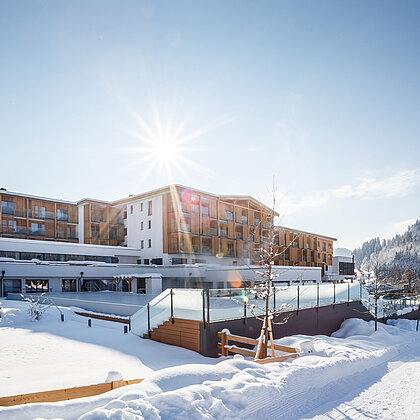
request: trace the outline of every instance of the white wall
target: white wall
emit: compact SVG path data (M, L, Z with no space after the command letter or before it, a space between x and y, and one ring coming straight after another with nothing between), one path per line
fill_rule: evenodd
M159 258L163 258L163 243L162 220L162 195L159 195L151 197L147 197L143 199L131 202L127 204L127 246L133 248L139 248L141 256L142 262L146 259ZM148 202L152 200L152 215L148 217ZM141 241L144 241L144 248L141 250ZM148 242L151 238L151 248L148 247ZM149 219L151 222L151 229L148 228ZM142 202L143 204L143 211L140 210ZM141 230L141 222L143 222L143 230ZM133 206L133 213L131 213L131 206Z
M78 208L78 225L77 227L79 239L79 243L84 243L84 205L79 205Z

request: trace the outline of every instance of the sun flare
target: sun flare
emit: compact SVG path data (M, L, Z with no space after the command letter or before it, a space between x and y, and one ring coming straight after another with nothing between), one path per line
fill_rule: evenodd
M197 163L195 159L191 159L191 153L203 151L203 149L191 144L204 135L232 121L234 117L224 117L205 126L186 133L187 117L177 121L172 113L168 113L163 116L155 107L150 123L145 121L127 101L122 101L137 124L137 128L125 129L128 134L136 139L138 143L133 147L118 148L119 152L130 153L132 160L128 166L141 166L143 178L156 173L160 174L164 171L169 182L175 182L176 173L180 173L184 178L188 178L190 170L207 175L215 176L210 169Z

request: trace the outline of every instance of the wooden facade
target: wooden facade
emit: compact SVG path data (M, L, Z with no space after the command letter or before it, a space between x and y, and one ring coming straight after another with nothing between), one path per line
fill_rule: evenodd
M77 204L83 208L83 221L84 243L89 244L117 246L123 246L124 242L124 210L121 208L108 203L91 200L83 200Z
M271 209L249 196L220 196L177 185L172 185L154 191L112 202L86 199L76 203L53 200L0 191L1 204L0 213L1 227L0 236L30 239L40 239L70 242L78 242L78 223L83 231L83 243L90 244L117 246L125 246L127 234L124 221L127 217L127 209L131 202L147 199L156 196L162 196L162 255L169 254L184 261L187 256L193 262L206 262L206 255L219 258L229 257L239 265L258 263L261 248L268 244L273 222L273 214ZM332 264L334 238L286 227L276 226L274 230L274 241L281 253L275 264L280 265L322 267L324 275L324 266Z
M52 200L29 196L10 194L4 191L0 191L0 199L1 203L0 212L1 227L0 232L0 237L6 237L26 239L44 240L70 242L78 242L78 216L77 205L71 203L58 200Z
M191 189L174 186L163 197L163 236L164 252L171 254L181 254L197 256L196 261L200 262L200 256L230 257L253 263L258 263L260 253L259 249L269 242L270 231L273 222L272 211L261 203L250 197L235 197L217 196ZM276 226L274 230L274 241L279 248L281 254L277 261L277 265L296 265L323 268L325 264L332 264L333 246L334 238L289 228Z

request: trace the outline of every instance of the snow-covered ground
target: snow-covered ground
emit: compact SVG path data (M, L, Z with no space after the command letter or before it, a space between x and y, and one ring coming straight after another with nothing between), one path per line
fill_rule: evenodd
M103 419L245 419L345 419L417 419L420 415L420 333L415 331L415 321L391 320L389 325L379 325L379 330L374 332L373 322L368 323L358 319L349 319L332 337L320 336L300 336L286 337L276 341L281 344L299 347L305 342L313 345L315 351L288 362L259 365L244 359L225 358L216 360L201 358L197 353L183 366L171 362L179 349L124 335L118 330L96 327L110 332L113 338L100 344L106 334L98 334L94 345L98 352L111 350L121 356L121 366L134 360L147 373L146 380L140 384L122 388L94 397L57 403L25 405L0 409L0 420L16 419L53 418L90 420ZM159 353L159 347L147 349L163 364L165 360L168 366L154 371L143 359L143 350L135 354L132 345L145 350L144 344L160 346L164 349ZM81 324L73 336L73 354L83 353L78 344L86 346L85 325ZM127 372L115 366L109 358L100 356L105 368L102 372L119 369L126 376ZM37 325L27 325L27 338L40 333L34 330L41 328L42 321ZM62 335L53 330L53 322L46 319L44 323L50 325L48 334L55 336ZM16 358L12 355L5 364L16 364ZM52 370L45 360L45 369L51 376ZM124 361L123 351L128 351L129 360ZM112 344L119 336L123 345ZM187 353L177 356L180 364ZM0 342L3 347L3 331L0 331ZM26 354L34 353L36 349L27 349ZM17 326L9 319L9 328ZM152 355L144 351L145 360ZM87 362L83 368L89 370ZM55 365L60 368L62 362ZM94 327L88 333L93 333Z
M124 334L124 324L92 319L92 328L87 327L87 318L77 315L69 308L60 307L60 310L64 313L65 321L61 322L59 309L52 307L46 311L40 321L31 322L27 314L27 303L2 299L0 303L3 307L3 316L0 320L0 397L4 396L100 383L105 382L108 371L120 371L125 379L145 378L155 370L187 363L217 363L217 359L206 358L195 352L178 347L170 346L150 340L144 340L130 333Z

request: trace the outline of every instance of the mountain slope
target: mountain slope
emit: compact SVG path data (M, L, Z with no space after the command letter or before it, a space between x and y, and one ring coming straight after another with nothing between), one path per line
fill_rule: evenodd
M414 224L408 227L407 231L403 234L394 236L391 240L382 240L377 237L365 242L361 247L354 250L356 267L359 269L364 266L368 266L377 255L381 265L385 268L390 268L396 265L402 271L409 267L420 275L420 220L417 220Z

